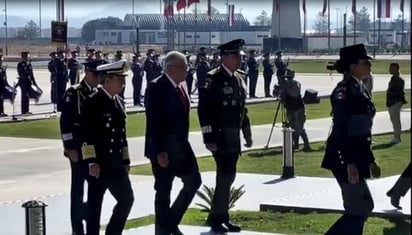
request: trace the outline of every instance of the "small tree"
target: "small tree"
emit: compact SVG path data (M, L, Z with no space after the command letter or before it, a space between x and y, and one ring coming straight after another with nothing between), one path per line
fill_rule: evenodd
M368 31L371 27L371 23L370 16L368 12L368 10L364 5L359 12L356 12L356 30L359 31ZM352 30L354 29L354 18L352 15L348 22Z
M267 25L271 25L271 18L270 18L265 10L262 10L260 15L256 17L254 24L255 25L263 26Z
M316 33L320 34L324 34L328 32L329 29L328 24L327 17L325 16L323 16L322 12L319 12L315 21L315 22L313 26L313 30L314 29Z
M196 203L197 206L201 207L201 210L206 212L210 212L212 203L213 195L214 197L215 189L212 187L208 187L205 185L203 185L202 191L198 191L196 194L206 203L204 204L200 203ZM231 209L235 207L235 203L244 195L245 191L243 189L245 185L243 185L238 188L232 187L230 191L228 209Z
M402 31L402 25L404 26L403 28L405 31L406 26L405 24L406 20L404 18L402 21L402 15L399 14L397 18L392 21L392 28L397 31Z
M36 23L32 20L30 20L26 25L23 30L22 30L20 35L17 35L23 38L31 40L31 39L39 37L39 32L40 32L39 28Z

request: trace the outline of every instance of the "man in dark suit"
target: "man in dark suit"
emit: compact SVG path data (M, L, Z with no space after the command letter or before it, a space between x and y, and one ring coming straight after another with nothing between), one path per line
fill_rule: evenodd
M62 108L60 120L60 127L64 150L64 155L69 159L71 168L71 179L70 210L72 230L72 235L85 235L82 220L86 219L86 207L83 202L84 192L84 185L87 174L87 167L83 160L81 149L82 142L81 137L81 129L80 125L82 112L81 113L82 106L90 94L94 93L99 82L97 74L96 67L99 65L97 61L92 61L84 64L85 68L85 76L80 83L71 87L65 92L62 104Z
M104 193L108 189L117 202L112 215L106 228L106 235L121 235L128 216L133 205L134 197L129 177L130 162L128 150L128 143L126 137L126 114L123 102L118 94L124 89L126 70L126 61L123 60L109 64L100 65L96 69L102 77L103 84L99 87L95 93L91 94L82 107L83 114L81 124L84 141L82 149L83 158L89 167L88 186L88 216L86 230L86 235L99 235L101 210Z
M188 140L189 130L189 123L190 101L185 83L181 83L185 80L188 66L185 57L182 53L175 51L170 51L165 58L165 73L151 82L146 93L145 100L147 127L146 133L145 154L151 161L153 174L155 178L155 212L156 216L155 223L155 235L179 235L183 233L179 230L178 225L201 184L201 179L195 155ZM172 188L173 178L180 177L183 183L183 187L175 201L170 206L170 193Z
M331 99L333 122L333 127L330 136L328 137L322 167L330 170L336 179L341 189L341 193L345 212L326 233L326 235L359 235L363 234L364 225L370 213L373 209L374 205L372 197L366 181L367 178L380 176L380 169L376 163L371 147L372 123L376 110L365 87L361 80L369 76L371 69L370 58L363 44L357 44L340 49L340 57L336 64L337 71L343 74L343 79L332 92Z
M240 51L245 41L241 39L237 39L229 42L218 47L221 55L221 66L213 70L208 73L203 87L199 87L199 99L198 114L204 141L206 148L212 152L217 168L216 177L216 186L215 193L212 200L211 211L207 221L213 232L217 233L234 232L238 232L241 230L239 226L230 222L228 210L230 190L231 186L235 179L237 161L241 152L240 131L242 130L246 143L246 147L252 147L252 140L250 124L245 105L246 94L246 90L244 82L244 72L239 69L241 61Z

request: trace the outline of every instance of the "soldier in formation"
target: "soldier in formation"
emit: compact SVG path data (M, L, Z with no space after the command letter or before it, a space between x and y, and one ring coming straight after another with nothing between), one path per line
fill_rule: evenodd
M19 86L21 90L21 114L33 114L29 110L29 99L33 97L37 101L41 94L36 82L33 72L32 66L30 60L30 54L28 51L21 52L21 61L17 64L18 81L17 86Z
M257 98L256 93L255 95L257 82L258 76L258 64L255 57L255 50L250 50L249 54L249 58L247 60L248 71L249 85L249 98Z
M133 73L132 83L133 87L133 102L134 106L142 106L141 100L141 93L143 78L143 72L140 55L136 54L133 57L133 62L131 66L131 69Z
M79 79L80 74L79 73L79 63L77 59L78 53L77 51L72 51L71 53L71 57L68 61L69 79L71 85L77 84Z
M270 57L269 53L265 53L263 57L264 57L263 61L262 62L263 67L264 83L264 89L265 97L271 97L270 90L270 86L272 78L272 76L274 72L273 70L274 66L270 61Z

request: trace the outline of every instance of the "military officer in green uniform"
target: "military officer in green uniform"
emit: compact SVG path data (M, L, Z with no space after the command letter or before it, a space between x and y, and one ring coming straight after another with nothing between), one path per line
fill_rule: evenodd
M126 137L126 114L123 101L118 95L124 87L126 72L126 60L122 60L109 64L100 65L96 68L103 83L96 92L90 95L83 106L82 112L83 112L81 125L84 135L84 143L82 149L84 159L88 164L89 171L88 182L88 216L86 230L86 235L99 235L100 225L100 216L104 193L108 189L117 202L113 210L113 213L106 228L106 235L118 235L122 234L124 226L131 209L134 199L128 172L130 167L130 161L128 151L128 145Z
M228 207L230 190L231 186L235 179L237 161L241 152L241 145L240 132L241 130L246 141L245 147L252 147L252 140L250 124L245 105L246 91L244 80L245 73L239 69L241 62L241 57L240 52L245 41L241 39L237 39L229 42L218 47L221 57L221 65L213 70L209 71L205 79L203 86L199 88L199 98L198 113L204 141L206 148L212 152L217 168L215 193L212 202L211 211L208 217L208 223L211 227L211 230L216 233L234 232L238 232L242 229L237 225L231 223L229 219Z

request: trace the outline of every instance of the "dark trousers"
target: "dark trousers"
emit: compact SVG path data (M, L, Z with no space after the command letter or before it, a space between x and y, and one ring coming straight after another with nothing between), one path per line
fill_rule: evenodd
M270 91L270 86L272 78L272 74L264 74L264 89L265 97L267 97L271 96Z
M106 235L121 235L128 216L132 207L134 199L133 192L128 174L125 173L121 175L112 176L101 174L99 178L88 176L88 205L87 203L88 210L86 231L87 229L87 235L99 235L101 211L104 193L108 189L117 202L113 210L113 212L109 222L106 228Z
M186 81L188 89L188 92L189 96L190 96L192 92L193 80L193 74L190 74L192 75L188 75L186 78Z
M294 148L299 148L299 137L302 137L304 143L304 147L308 148L310 145L307 135L306 131L304 128L304 124L306 119L305 114L305 110L303 107L302 109L294 110L289 110L287 111L287 115L290 126L294 131L292 135L293 137L293 144Z
M411 186L411 161L398 179L394 185L389 191L388 193L394 196L401 197L405 196L408 191L410 190Z
M66 80L63 80L63 79L57 83L57 90L56 99L57 111L61 111L62 109L62 102L67 85L67 84Z
M167 168L162 168L158 163L156 157L151 159L152 169L155 179L155 183L154 187L156 191L155 198L155 235L169 235L177 227L201 184L201 179L196 159L194 156L187 160L175 161L171 160ZM182 179L183 186L174 202L171 204L170 194L171 192L173 181L176 176Z
M256 97L255 90L256 92L256 88L258 76L257 74L249 74L249 97Z
M211 210L209 215L207 221L209 225L219 224L229 222L229 202L230 190L236 176L236 169L237 161L239 157L239 153L226 153L224 154L216 152L213 155L216 165L216 183L215 192L212 201Z
M83 223L82 221L86 219L86 214L87 210L86 205L83 201L84 195L84 184L86 179L87 173L86 163L82 162L83 161L78 162L74 162L70 161L71 171L71 192L70 196L71 200L70 209L72 231L79 235L84 233Z
M142 83L143 77L141 76L133 76L133 81L132 79L133 87L133 99L134 105L136 105L140 104L141 101L140 100L141 95Z
M2 94L0 94L0 114L3 114L4 112L4 100L2 96Z
M27 88L23 86L21 86L21 113L24 114L28 112L29 112L29 99L28 92L29 88L27 86Z
M341 189L345 212L332 226L324 235L345 235L349 234L354 235L362 235L363 233L364 224L368 218L369 214L374 208L374 203L372 197L365 179L361 178L358 183L354 184L349 183L346 174L333 173Z

